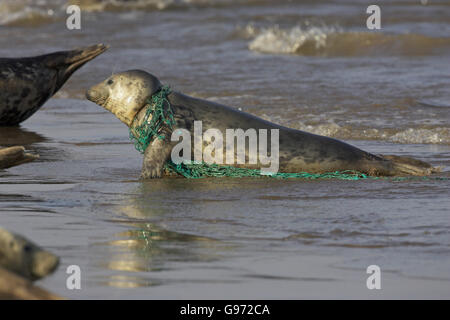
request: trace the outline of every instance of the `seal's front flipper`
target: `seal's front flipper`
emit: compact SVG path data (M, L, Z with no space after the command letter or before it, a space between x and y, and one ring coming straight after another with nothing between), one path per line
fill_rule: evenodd
M170 135L166 134L164 139L156 138L147 148L144 154L143 167L141 173L141 179L146 179L161 178L163 174L164 170L164 165L168 160L171 154L172 146L169 141Z

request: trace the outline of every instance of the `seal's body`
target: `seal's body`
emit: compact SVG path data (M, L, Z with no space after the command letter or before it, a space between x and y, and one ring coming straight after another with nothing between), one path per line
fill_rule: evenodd
M165 162L169 160L172 149L176 143L170 141L171 131L182 128L190 131L194 136L194 121L202 121L203 131L213 128L218 129L223 133L227 129L269 129L279 129L279 172L304 172L317 173L335 171L354 170L373 175L393 176L410 174L415 175L425 175L435 171L430 165L421 161L402 157L384 157L371 154L338 140L281 126L233 108L212 102L187 96L176 92L171 92L167 97L173 109L176 124L172 130L164 128L164 139L154 139L145 152L142 174L142 178L153 178L162 176ZM138 70L134 70L116 74L89 89L87 93L87 98L112 112L129 127L141 123L145 113L148 99L160 90L162 86L157 78L146 72ZM255 164L240 164L236 166L254 169L264 167L259 161ZM246 148L246 159L250 156Z
M101 44L76 50L59 52L34 57L22 58L0 58L0 125L5 126L15 126L27 119L34 113L51 97L56 93L75 71L86 63L105 51L107 47Z
M59 258L48 252L21 236L12 233L0 227L0 267L15 273L30 280L37 280L49 274L55 270L59 263Z

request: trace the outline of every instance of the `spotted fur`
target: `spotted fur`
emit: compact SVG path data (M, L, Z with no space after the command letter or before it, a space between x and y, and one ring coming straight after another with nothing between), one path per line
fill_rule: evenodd
M86 63L105 51L107 47L103 45L97 45L77 50L58 52L35 57L21 58L0 58L0 125L5 126L15 126L29 118L33 114L51 97L56 93L75 71Z
M180 128L187 129L194 136L194 121L202 120L203 131L212 128L219 129L224 135L227 129L279 129L279 172L302 172L319 173L336 171L353 170L372 175L382 175L387 176L411 174L416 175L424 175L432 173L434 169L429 164L411 161L402 157L391 158L375 155L335 139L281 126L252 115L227 106L204 100L195 98L176 92L171 92L167 97L173 108L176 122L175 130ZM162 86L155 76L137 69L116 74L89 89L87 93L87 98L112 112L123 122L128 126L141 122L145 113L145 106L148 99ZM163 174L163 164L169 159L174 143L168 139L155 141L145 151L142 173L142 178L160 178ZM235 165L251 169L259 169L265 166L261 163L253 164L248 164L248 146L246 152L246 164Z

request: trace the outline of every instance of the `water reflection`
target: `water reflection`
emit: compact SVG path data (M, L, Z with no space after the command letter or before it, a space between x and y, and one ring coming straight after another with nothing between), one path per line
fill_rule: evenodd
M49 142L52 140L38 133L21 127L0 127L0 146L4 147L17 146L24 146L28 150L35 154L37 154L41 157L36 161L51 161L60 160L66 158L67 156L66 152L60 148L55 148L53 144Z
M35 143L43 142L47 140L47 138L35 132L24 129L20 127L0 127L0 146L10 146L19 145L28 146Z
M170 207L164 211L161 204L154 209L149 206L142 206L142 199L148 198L148 186L139 190L147 190L126 205L117 208L117 214L124 215L129 218L117 220L116 223L127 228L126 230L113 235L110 241L100 244L108 247L109 254L103 256L102 259L107 259L100 266L113 272L102 281L105 285L123 288L160 285L174 280L165 276L165 271L181 268L183 263L189 263L208 262L220 259L223 251L232 250L233 246L212 238L168 230L164 223L165 215L169 215Z

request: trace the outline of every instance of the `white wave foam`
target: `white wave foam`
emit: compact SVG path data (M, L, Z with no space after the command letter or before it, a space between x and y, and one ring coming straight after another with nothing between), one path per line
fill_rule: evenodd
M306 49L319 50L326 47L327 43L328 34L339 32L336 28L330 27L311 27L307 29L299 27L294 27L289 30L284 30L278 27L280 26L275 26L260 31L258 35L250 42L249 47L250 50L266 53L274 53L291 54L300 52L304 48ZM255 29L248 26L245 30L251 34L256 34Z
M131 0L127 1L123 0L72 0L68 3L76 4L81 6L83 10L88 11L106 11L113 10L111 11L122 10L141 10L143 9L150 10L154 9L159 10L164 10L168 8L181 6L182 7L188 7L192 5L212 5L222 1L214 0Z
M100 0L102 1L94 0L73 0L69 3L80 5L83 10L92 12L93 11L106 11L109 9L117 9L132 10L149 8L153 8L159 10L163 10L171 5L180 2L175 0L139 0L131 1L109 0Z
M450 129L448 128L421 129L416 129L410 128L409 129L399 132L393 135L389 139L390 141L398 143L426 144L450 144Z
M450 145L450 128L446 127L426 128L406 128L402 129L382 128L374 128L347 126L340 125L331 120L325 123L312 124L305 124L301 122L294 123L291 121L277 117L270 117L264 114L261 117L269 121L279 123L285 126L319 135L348 140L372 140L387 141L402 144L437 144Z
M250 50L264 53L279 54L287 54L333 56L388 55L386 54L405 55L423 55L430 54L440 48L450 48L450 38L435 38L417 34L398 34L345 31L338 27L332 27L323 25L319 26L296 26L289 29L282 29L277 25L267 28L260 29L256 28L250 24L245 28L238 30L238 34L246 38L252 38L248 46Z
M47 2L45 1L33 2L29 0L23 1L19 1L3 0L0 4L0 25L9 25L17 23L25 22L30 24L53 19L58 9L54 7L47 6Z
M56 17L62 17L66 15L66 9L70 4L79 5L83 11L87 12L106 11L117 11L140 10L148 9L149 10L163 10L174 5L189 5L197 2L194 0L135 0L129 1L115 0L39 0L0 0L0 25L32 25L38 23L51 21Z
M325 124L311 125L306 125L302 123L300 123L297 127L297 129L308 132L320 135L329 136L329 137L338 136L346 136L349 134L348 130L331 121L330 122Z

